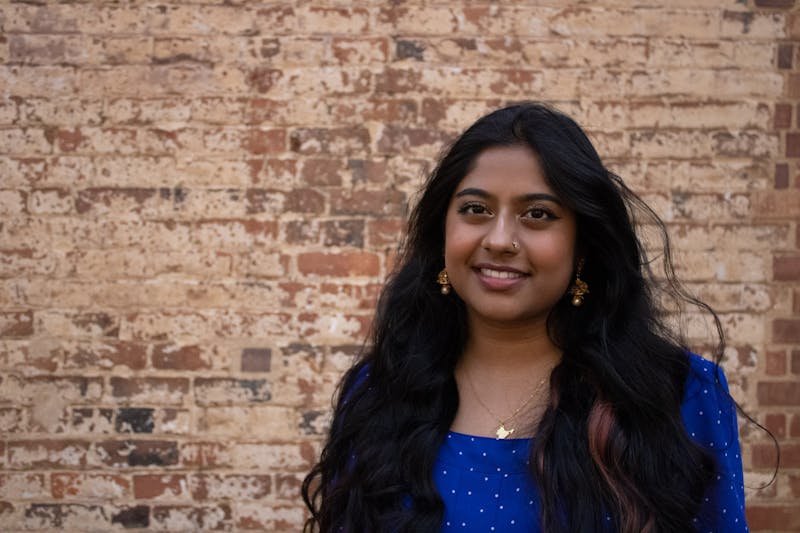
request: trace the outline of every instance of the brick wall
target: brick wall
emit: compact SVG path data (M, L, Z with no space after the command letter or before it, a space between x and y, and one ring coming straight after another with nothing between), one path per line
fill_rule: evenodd
M769 489L748 491L750 522L756 531L800 531L800 90L800 13L793 0L637 0L502 2L440 0L285 2L230 1L76 2L2 3L0 17L0 530L225 529L297 530L303 518L298 485L319 449L336 381L362 343L380 282L389 270L407 206L444 143L485 111L508 101L535 97L556 104L587 127L608 163L650 201L671 227L681 276L719 312L731 343L725 364L735 396L781 441L783 469ZM748 486L767 482L775 458L764 434L748 426L742 428Z

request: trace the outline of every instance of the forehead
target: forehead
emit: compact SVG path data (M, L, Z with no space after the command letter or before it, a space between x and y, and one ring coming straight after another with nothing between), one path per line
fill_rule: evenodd
M480 153L474 162L470 171L462 180L456 188L456 192L471 187L477 187L495 192L529 190L552 192L543 172L538 157L530 148L523 146L501 146L487 149Z

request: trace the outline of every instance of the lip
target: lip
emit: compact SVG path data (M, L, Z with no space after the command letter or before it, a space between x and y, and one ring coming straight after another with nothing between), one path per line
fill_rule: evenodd
M530 274L506 265L498 265L485 263L481 263L474 266L473 270L482 286L488 290L499 291L509 290L521 284Z

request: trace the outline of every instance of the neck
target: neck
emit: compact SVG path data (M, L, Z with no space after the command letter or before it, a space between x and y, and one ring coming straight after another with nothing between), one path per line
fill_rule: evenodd
M527 376L528 378L554 366L560 358L561 352L553 343L547 334L546 327L543 323L538 327L512 325L498 325L476 320L470 320L470 335L460 363L481 370L484 375L493 376L498 378Z

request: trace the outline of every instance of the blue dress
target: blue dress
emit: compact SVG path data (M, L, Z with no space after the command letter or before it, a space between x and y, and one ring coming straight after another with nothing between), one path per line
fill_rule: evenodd
M450 432L438 455L434 472L435 483L444 501L445 509L442 532L539 532L539 498L537 490L529 475L527 461L532 439L497 439ZM701 511L694 520L697 531L701 533L736 533L749 531L745 521L743 476L735 408L728 398L717 389L714 376L715 370L723 387L727 392L727 383L721 370L714 364L696 355L690 355L691 367L681 410L686 429L693 439L715 455L719 470L716 481L707 493Z

